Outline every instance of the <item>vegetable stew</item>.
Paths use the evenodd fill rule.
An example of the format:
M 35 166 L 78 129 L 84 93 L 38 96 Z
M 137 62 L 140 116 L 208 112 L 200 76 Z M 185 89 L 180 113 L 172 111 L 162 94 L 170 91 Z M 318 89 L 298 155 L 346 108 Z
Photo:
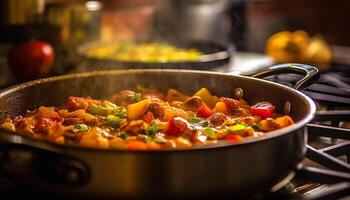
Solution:
M 236 97 L 219 97 L 212 95 L 208 89 L 202 88 L 193 95 L 189 96 L 174 89 L 169 89 L 165 94 L 153 87 L 145 88 L 141 86 L 134 90 L 122 90 L 107 100 L 101 100 L 90 97 L 68 97 L 66 104 L 58 107 L 49 107 L 43 106 L 18 116 L 9 116 L 0 126 L 6 130 L 37 139 L 63 144 L 97 148 L 140 150 L 151 150 L 181 148 L 190 148 L 196 146 L 216 143 L 220 140 L 225 140 L 231 142 L 238 142 L 248 137 L 258 137 L 272 131 L 294 124 L 291 116 L 275 113 L 275 106 L 268 102 L 260 102 L 251 106 L 242 98 L 243 94 L 237 95 L 236 90 L 231 93 Z

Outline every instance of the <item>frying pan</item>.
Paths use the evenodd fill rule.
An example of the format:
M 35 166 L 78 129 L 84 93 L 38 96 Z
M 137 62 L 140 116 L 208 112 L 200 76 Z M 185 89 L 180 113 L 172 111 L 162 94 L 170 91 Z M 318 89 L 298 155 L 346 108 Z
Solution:
M 182 70 L 122 70 L 89 72 L 55 77 L 28 82 L 0 91 L 0 120 L 4 120 L 7 115 L 17 115 L 41 105 L 62 105 L 68 96 L 91 96 L 95 98 L 107 98 L 118 90 L 134 88 L 137 84 L 157 86 L 165 91 L 168 88 L 175 88 L 188 94 L 192 94 L 201 87 L 206 87 L 217 96 L 230 96 L 235 86 L 243 89 L 245 99 L 251 104 L 262 101 L 270 101 L 275 105 L 278 112 L 283 113 L 284 103 L 288 101 L 291 105 L 291 116 L 297 122 L 293 125 L 255 138 L 248 138 L 238 143 L 219 142 L 215 145 L 183 150 L 184 149 L 149 151 L 106 150 L 56 144 L 37 140 L 0 130 L 0 174 L 14 179 L 22 183 L 41 190 L 83 198 L 153 198 L 216 197 L 223 194 L 244 197 L 259 196 L 278 189 L 293 177 L 306 152 L 306 134 L 303 127 L 314 117 L 316 108 L 312 100 L 295 89 L 302 89 L 318 79 L 318 70 L 310 66 L 299 64 L 283 64 L 255 74 L 250 77 L 213 72 Z M 305 75 L 292 88 L 257 78 L 282 73 L 293 73 Z
M 188 49 L 189 48 L 193 48 L 198 50 L 204 54 L 200 59 L 193 61 L 180 61 L 158 62 L 125 61 L 119 61 L 114 59 L 108 58 L 98 58 L 92 57 L 87 54 L 88 50 L 93 48 L 100 47 L 105 44 L 101 42 L 92 42 L 84 44 L 78 48 L 78 55 L 80 55 L 83 64 L 78 70 L 90 71 L 95 70 L 118 69 L 132 69 L 136 68 L 151 69 L 157 68 L 178 69 L 188 69 L 205 70 L 209 70 L 224 66 L 228 64 L 235 49 L 233 45 L 229 45 L 211 41 L 189 40 L 190 39 L 184 40 L 180 40 L 167 42 L 177 47 Z

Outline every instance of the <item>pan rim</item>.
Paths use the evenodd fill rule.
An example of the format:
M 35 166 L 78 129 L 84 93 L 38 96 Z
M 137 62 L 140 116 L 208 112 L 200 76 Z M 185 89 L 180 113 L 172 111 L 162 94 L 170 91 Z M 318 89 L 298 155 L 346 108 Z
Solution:
M 83 78 L 97 76 L 125 74 L 150 73 L 176 73 L 199 74 L 208 74 L 206 75 L 237 77 L 254 80 L 255 81 L 273 85 L 273 87 L 278 87 L 282 89 L 285 89 L 300 96 L 305 101 L 308 106 L 308 112 L 305 117 L 304 117 L 293 125 L 273 131 L 258 137 L 249 137 L 239 142 L 234 143 L 225 141 L 221 141 L 216 144 L 210 144 L 197 147 L 193 147 L 188 149 L 171 149 L 149 150 L 144 150 L 140 151 L 123 149 L 106 149 L 86 147 L 75 145 L 60 144 L 48 141 L 35 139 L 28 136 L 21 135 L 17 133 L 6 130 L 0 127 L 0 134 L 6 134 L 9 136 L 14 136 L 19 137 L 23 140 L 25 144 L 42 147 L 43 148 L 62 150 L 72 149 L 82 151 L 98 151 L 116 153 L 114 152 L 125 153 L 139 153 L 182 152 L 211 151 L 226 148 L 233 148 L 236 146 L 253 144 L 254 143 L 261 142 L 286 135 L 291 134 L 295 131 L 303 127 L 312 120 L 316 112 L 316 106 L 312 99 L 299 91 L 281 84 L 261 79 L 245 76 L 220 72 L 179 69 L 120 69 L 116 70 L 95 71 L 70 74 L 45 78 L 17 84 L 4 89 L 0 90 L 0 98 L 10 95 L 16 91 L 44 83 L 75 78 Z

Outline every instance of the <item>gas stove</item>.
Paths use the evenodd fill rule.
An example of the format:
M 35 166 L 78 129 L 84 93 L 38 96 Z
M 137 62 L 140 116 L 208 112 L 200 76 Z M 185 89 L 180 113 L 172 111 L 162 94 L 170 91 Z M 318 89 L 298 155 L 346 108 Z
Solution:
M 295 178 L 281 189 L 275 193 L 270 194 L 266 199 L 303 199 L 307 200 L 320 199 L 330 200 L 335 199 L 350 199 L 350 108 L 350 66 L 338 65 L 334 65 L 326 70 L 321 70 L 321 76 L 318 82 L 310 86 L 303 92 L 314 100 L 317 105 L 318 109 L 316 116 L 312 122 L 307 125 L 308 139 L 307 154 L 300 171 L 298 171 Z M 298 78 L 298 76 L 290 75 L 278 75 L 268 79 L 280 83 L 287 85 L 292 85 Z

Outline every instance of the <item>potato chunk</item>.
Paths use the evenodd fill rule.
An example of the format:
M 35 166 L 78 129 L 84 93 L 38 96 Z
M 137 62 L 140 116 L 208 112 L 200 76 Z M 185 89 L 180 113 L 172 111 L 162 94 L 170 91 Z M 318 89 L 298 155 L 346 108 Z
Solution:
M 80 141 L 80 145 L 88 147 L 103 148 L 109 148 L 109 141 L 101 135 L 103 130 L 97 127 L 96 127 L 87 132 L 83 135 Z

